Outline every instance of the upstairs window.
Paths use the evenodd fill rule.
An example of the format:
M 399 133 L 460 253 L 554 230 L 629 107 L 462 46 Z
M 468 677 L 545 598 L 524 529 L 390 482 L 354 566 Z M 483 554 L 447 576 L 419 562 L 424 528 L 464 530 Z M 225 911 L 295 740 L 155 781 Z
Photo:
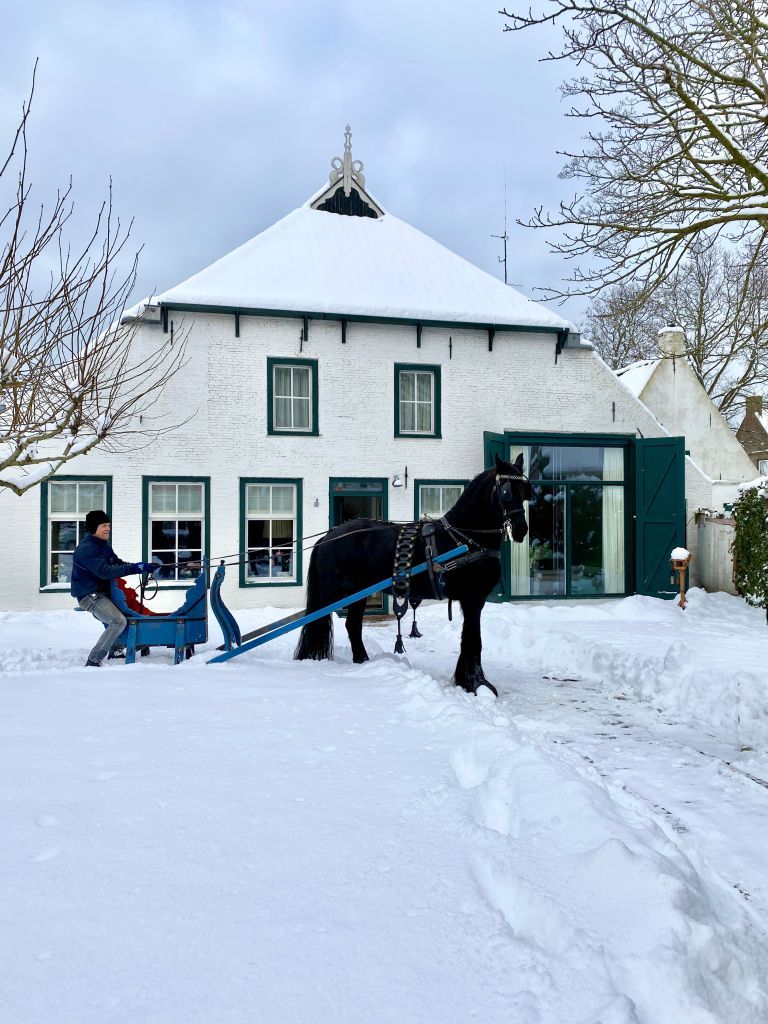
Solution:
M 316 360 L 282 359 L 268 358 L 268 434 L 318 434 L 318 365 Z
M 441 437 L 440 413 L 440 366 L 395 364 L 395 428 L 394 432 L 396 437 Z

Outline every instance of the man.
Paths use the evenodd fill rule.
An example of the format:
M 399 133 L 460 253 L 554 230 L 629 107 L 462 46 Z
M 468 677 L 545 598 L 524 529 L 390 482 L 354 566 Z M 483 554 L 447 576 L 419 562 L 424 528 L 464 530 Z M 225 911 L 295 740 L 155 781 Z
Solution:
M 86 532 L 74 553 L 71 580 L 71 593 L 82 610 L 91 612 L 96 619 L 105 625 L 105 630 L 88 656 L 86 667 L 100 667 L 102 661 L 110 652 L 115 641 L 125 628 L 128 621 L 111 600 L 110 581 L 128 575 L 140 573 L 150 573 L 157 567 L 152 563 L 127 563 L 120 561 L 108 542 L 111 530 L 110 517 L 102 509 L 88 512 L 85 520 Z

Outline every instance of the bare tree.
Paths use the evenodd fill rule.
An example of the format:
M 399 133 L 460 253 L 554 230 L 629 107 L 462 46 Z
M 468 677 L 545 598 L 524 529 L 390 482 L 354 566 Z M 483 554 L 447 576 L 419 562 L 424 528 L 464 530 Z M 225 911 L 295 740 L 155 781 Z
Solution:
M 748 247 L 755 262 L 764 262 L 768 220 L 768 8 L 752 0 L 541 0 L 524 14 L 504 9 L 505 30 L 518 31 L 551 22 L 562 25 L 563 46 L 543 59 L 573 61 L 579 73 L 562 87 L 574 104 L 569 113 L 590 125 L 582 151 L 562 154 L 569 159 L 561 176 L 577 182 L 581 192 L 551 215 L 537 209 L 529 225 L 558 232 L 551 248 L 576 262 L 567 289 L 548 292 L 551 296 L 594 295 L 603 286 L 631 280 L 648 292 L 658 286 L 703 236 Z
M 746 396 L 768 390 L 768 270 L 764 264 L 755 262 L 752 251 L 736 251 L 720 246 L 698 242 L 692 248 L 690 255 L 649 298 L 641 288 L 619 283 L 601 293 L 587 312 L 587 328 L 600 353 L 613 368 L 654 355 L 656 332 L 664 325 L 677 324 L 685 328 L 688 359 L 703 386 L 723 414 L 732 421 L 742 410 Z
M 143 446 L 173 426 L 153 417 L 151 408 L 162 389 L 185 363 L 185 340 L 166 338 L 155 347 L 137 344 L 135 319 L 122 324 L 127 299 L 136 281 L 138 253 L 131 258 L 124 252 L 130 234 L 113 215 L 111 186 L 88 239 L 74 250 L 68 243 L 66 230 L 73 213 L 70 183 L 48 208 L 30 209 L 27 132 L 35 79 L 7 155 L 0 165 L 0 185 L 7 191 L 0 203 L 0 254 L 0 487 L 20 495 L 57 471 L 64 463 L 99 446 L 116 451 Z M 118 269 L 130 258 L 127 273 Z
M 624 282 L 620 282 L 599 294 L 588 309 L 582 331 L 594 345 L 601 356 L 611 368 L 618 369 L 638 360 L 653 358 L 657 355 L 657 339 L 659 327 L 664 323 L 662 311 L 653 297 L 647 297 L 640 286 Z

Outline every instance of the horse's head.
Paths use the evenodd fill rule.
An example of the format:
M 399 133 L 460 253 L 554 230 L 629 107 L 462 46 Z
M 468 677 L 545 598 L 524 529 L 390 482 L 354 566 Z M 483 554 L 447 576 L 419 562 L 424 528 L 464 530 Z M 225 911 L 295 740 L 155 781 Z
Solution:
M 504 527 L 508 528 L 514 541 L 522 543 L 528 532 L 528 527 L 525 517 L 523 502 L 531 499 L 532 491 L 530 482 L 523 472 L 524 464 L 523 456 L 521 453 L 514 462 L 507 462 L 496 456 L 494 495 L 501 507 Z

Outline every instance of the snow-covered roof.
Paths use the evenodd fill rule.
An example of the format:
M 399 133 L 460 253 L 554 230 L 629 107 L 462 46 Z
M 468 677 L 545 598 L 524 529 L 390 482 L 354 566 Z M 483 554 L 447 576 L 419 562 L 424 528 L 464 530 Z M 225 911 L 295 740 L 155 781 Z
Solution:
M 347 216 L 310 208 L 311 200 L 209 267 L 156 297 L 155 303 L 311 313 L 503 326 L 540 327 L 556 330 L 571 329 L 569 322 L 478 268 L 417 229 L 385 211 L 380 217 Z
M 639 398 L 660 361 L 659 359 L 638 361 L 616 371 L 619 380 L 632 394 Z

